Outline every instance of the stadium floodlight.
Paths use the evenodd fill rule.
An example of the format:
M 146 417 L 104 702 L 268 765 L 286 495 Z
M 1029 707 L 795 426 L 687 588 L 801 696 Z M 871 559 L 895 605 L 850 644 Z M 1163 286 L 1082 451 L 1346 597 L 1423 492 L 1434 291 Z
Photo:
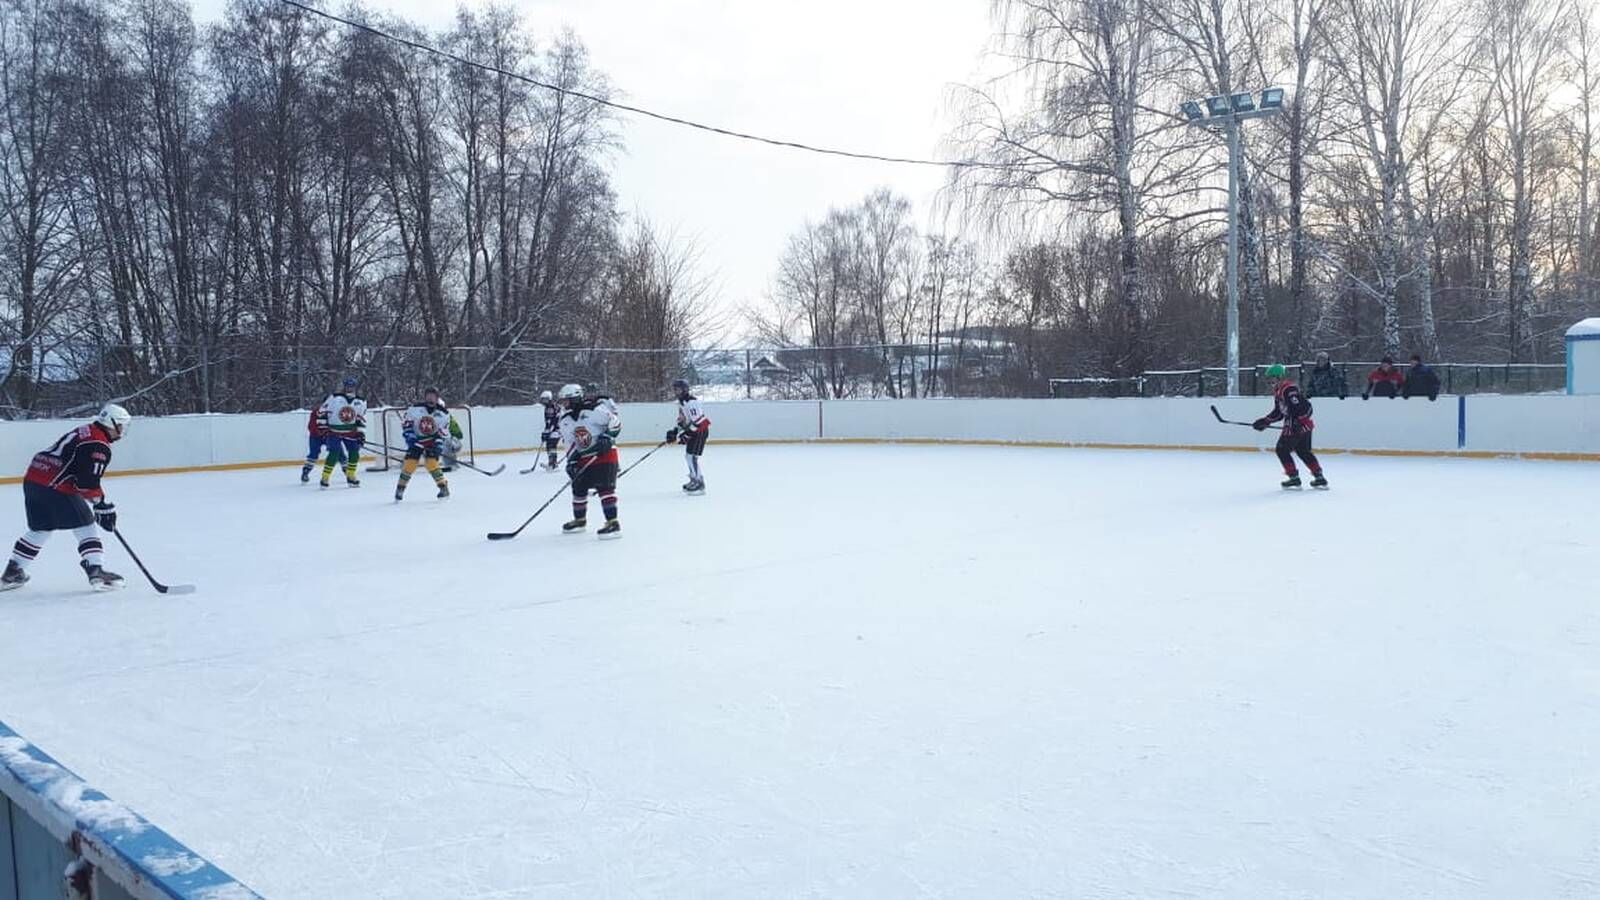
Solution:
M 1190 124 L 1226 137 L 1229 153 L 1228 202 L 1227 306 L 1227 395 L 1237 397 L 1239 388 L 1238 246 L 1239 217 L 1238 184 L 1242 167 L 1242 151 L 1239 131 L 1242 120 L 1270 116 L 1281 112 L 1285 97 L 1284 88 L 1268 88 L 1261 91 L 1259 107 L 1254 92 L 1238 92 L 1204 98 L 1206 116 L 1202 117 L 1200 103 L 1194 100 L 1186 100 L 1180 105 Z

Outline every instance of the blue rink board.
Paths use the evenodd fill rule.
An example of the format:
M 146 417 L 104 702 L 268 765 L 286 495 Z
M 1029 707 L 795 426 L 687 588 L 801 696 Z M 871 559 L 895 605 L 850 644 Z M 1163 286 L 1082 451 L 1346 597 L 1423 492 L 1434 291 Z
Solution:
M 97 898 L 141 900 L 260 900 L 260 896 L 156 827 L 85 782 L 0 721 L 0 860 L 0 900 L 55 900 L 66 896 L 65 870 L 77 858 L 93 867 Z

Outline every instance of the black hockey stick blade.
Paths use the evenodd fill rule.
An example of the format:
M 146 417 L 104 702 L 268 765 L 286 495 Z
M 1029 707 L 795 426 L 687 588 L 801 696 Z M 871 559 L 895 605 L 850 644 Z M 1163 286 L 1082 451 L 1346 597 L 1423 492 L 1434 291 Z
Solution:
M 1225 424 L 1235 424 L 1224 418 L 1215 405 L 1211 405 L 1210 409 L 1218 421 Z
M 155 579 L 119 531 L 113 531 L 113 533 L 140 570 L 152 586 L 158 593 L 182 595 L 195 593 L 196 587 L 190 584 L 166 585 Z

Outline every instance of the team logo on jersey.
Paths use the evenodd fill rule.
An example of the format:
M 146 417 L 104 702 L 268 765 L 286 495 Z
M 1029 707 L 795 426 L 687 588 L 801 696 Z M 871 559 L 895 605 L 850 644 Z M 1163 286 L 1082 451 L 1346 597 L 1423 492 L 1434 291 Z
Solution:
M 339 415 L 340 421 L 347 424 L 353 422 L 356 418 L 354 409 L 349 407 L 340 408 Z
M 424 417 L 418 421 L 418 430 L 420 434 L 429 435 L 434 433 L 437 429 L 437 422 L 431 417 Z
M 581 449 L 586 449 L 592 444 L 593 440 L 592 434 L 588 428 L 584 426 L 578 426 L 574 432 L 574 442 L 577 447 Z

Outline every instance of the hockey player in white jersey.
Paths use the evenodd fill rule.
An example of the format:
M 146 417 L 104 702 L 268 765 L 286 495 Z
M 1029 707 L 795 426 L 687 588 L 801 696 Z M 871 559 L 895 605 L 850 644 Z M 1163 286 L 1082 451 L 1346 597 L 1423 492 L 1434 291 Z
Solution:
M 430 388 L 424 391 L 423 399 L 405 410 L 402 420 L 402 432 L 407 448 L 395 494 L 395 501 L 400 502 L 419 463 L 425 466 L 436 485 L 438 500 L 450 497 L 449 486 L 439 462 L 441 456 L 452 456 L 460 446 L 460 429 L 443 403 L 437 390 Z
M 586 530 L 588 495 L 591 491 L 598 495 L 606 522 L 597 533 L 601 539 L 620 538 L 620 525 L 617 515 L 616 483 L 619 471 L 619 456 L 615 445 L 621 426 L 615 403 L 606 397 L 586 398 L 579 385 L 569 384 L 560 389 L 559 397 L 566 409 L 559 421 L 562 441 L 568 446 L 566 471 L 571 480 L 573 519 L 562 526 L 563 533 L 573 534 Z
M 689 478 L 682 489 L 690 495 L 704 495 L 705 487 L 700 461 L 709 436 L 710 420 L 705 414 L 699 400 L 691 394 L 686 379 L 676 379 L 672 385 L 678 400 L 677 426 L 667 432 L 666 441 L 670 443 L 675 441 L 684 445 Z
M 330 394 L 319 407 L 318 413 L 323 424 L 327 454 L 320 480 L 320 486 L 325 489 L 329 487 L 333 471 L 342 462 L 347 486 L 359 487 L 358 467 L 361 447 L 365 440 L 367 402 L 358 391 L 359 381 L 351 375 L 343 380 L 340 391 Z

